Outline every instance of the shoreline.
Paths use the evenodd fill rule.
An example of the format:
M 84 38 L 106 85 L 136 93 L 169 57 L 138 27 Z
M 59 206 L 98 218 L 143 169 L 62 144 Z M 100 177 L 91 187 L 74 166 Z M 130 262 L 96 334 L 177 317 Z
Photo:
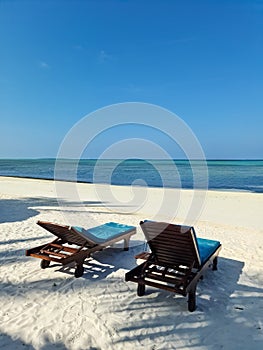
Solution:
M 155 186 L 148 185 L 150 186 L 132 185 L 119 184 L 97 183 L 93 182 L 78 180 L 79 181 L 69 180 L 57 179 L 37 177 L 23 176 L 4 175 L 0 175 L 0 178 L 7 178 L 37 180 L 41 180 L 55 182 L 64 182 L 80 184 L 106 185 L 111 186 L 128 187 L 133 186 L 131 187 L 146 188 L 153 188 L 164 189 L 162 188 L 169 189 L 180 190 L 199 191 L 197 190 L 204 191 L 226 192 L 235 193 L 244 193 L 263 194 L 263 189 L 261 192 L 242 189 L 233 188 L 229 189 L 225 188 L 209 188 L 205 189 L 199 188 L 194 189 L 192 188 L 182 188 Z
M 140 220 L 148 219 L 167 222 L 176 221 L 188 225 L 193 225 L 199 222 L 215 223 L 232 227 L 245 227 L 248 229 L 253 229 L 263 230 L 263 220 L 262 216 L 263 198 L 263 194 L 259 193 L 232 191 L 224 191 L 180 189 L 153 187 L 125 186 L 101 184 L 83 183 L 37 179 L 29 179 L 17 177 L 0 177 L 0 189 L 1 197 L 13 198 L 23 198 L 27 199 L 30 193 L 32 198 L 38 199 L 45 198 L 47 205 L 49 200 L 58 204 L 62 213 L 67 212 L 68 208 L 72 205 L 83 207 L 84 212 L 94 210 L 89 207 L 95 202 L 97 208 L 103 208 L 104 212 L 112 212 L 117 213 L 123 216 L 128 215 L 139 216 Z M 67 214 L 67 217 L 62 217 L 62 220 L 67 220 L 69 224 L 79 219 L 79 213 L 72 211 L 72 215 Z M 85 220 L 85 214 L 83 214 L 83 220 Z

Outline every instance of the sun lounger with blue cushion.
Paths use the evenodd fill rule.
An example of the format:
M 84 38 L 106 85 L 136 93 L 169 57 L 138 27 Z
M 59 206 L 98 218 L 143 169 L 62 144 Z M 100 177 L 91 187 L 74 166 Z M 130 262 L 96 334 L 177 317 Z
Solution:
M 124 250 L 128 250 L 131 236 L 137 232 L 135 227 L 112 222 L 88 229 L 75 226 L 66 226 L 48 222 L 39 221 L 36 223 L 57 237 L 57 238 L 52 242 L 27 250 L 26 255 L 42 259 L 41 260 L 41 268 L 47 268 L 50 264 L 51 261 L 65 265 L 75 262 L 75 277 L 81 277 L 84 271 L 83 264 L 85 259 L 91 256 L 92 253 L 99 251 L 121 240 L 124 240 Z
M 140 225 L 144 233 L 151 251 L 138 254 L 135 258 L 147 260 L 132 270 L 125 274 L 126 281 L 132 281 L 138 283 L 137 292 L 138 297 L 145 295 L 145 286 L 147 285 L 177 293 L 188 297 L 188 310 L 192 312 L 196 307 L 196 289 L 197 283 L 204 273 L 207 268 L 211 266 L 213 270 L 217 270 L 217 259 L 221 246 L 220 241 L 198 238 L 196 237 L 194 228 L 189 226 L 176 225 L 161 222 L 143 221 Z

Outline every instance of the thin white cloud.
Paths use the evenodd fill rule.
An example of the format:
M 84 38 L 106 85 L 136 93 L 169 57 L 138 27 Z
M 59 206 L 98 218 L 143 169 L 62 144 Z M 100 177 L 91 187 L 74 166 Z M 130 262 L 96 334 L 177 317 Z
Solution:
M 80 44 L 77 44 L 73 46 L 74 51 L 75 50 L 80 50 L 78 51 L 84 50 L 84 46 Z
M 103 63 L 112 59 L 113 58 L 112 55 L 111 55 L 107 53 L 103 50 L 101 50 L 99 54 L 98 61 L 99 59 L 99 63 Z
M 134 85 L 135 84 L 129 84 L 129 85 L 123 88 L 123 90 L 129 93 L 140 93 L 145 91 L 145 89 L 143 87 Z
M 49 69 L 50 68 L 49 64 L 44 61 L 40 61 L 39 63 L 39 67 L 42 69 Z

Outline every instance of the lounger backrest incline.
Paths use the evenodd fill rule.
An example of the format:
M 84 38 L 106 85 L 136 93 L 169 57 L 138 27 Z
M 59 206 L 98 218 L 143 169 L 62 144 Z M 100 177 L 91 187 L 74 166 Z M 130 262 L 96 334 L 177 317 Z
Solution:
M 86 239 L 85 239 L 69 226 L 58 225 L 58 224 L 48 222 L 38 221 L 37 224 L 45 229 L 59 238 L 64 242 L 68 242 L 68 243 L 80 245 L 80 246 L 88 244 L 95 244 L 92 242 L 90 242 Z
M 171 267 L 183 265 L 189 267 L 193 265 L 198 268 L 201 264 L 195 233 L 193 227 L 177 225 L 160 222 L 145 221 L 140 223 L 141 226 L 154 257 L 159 265 Z

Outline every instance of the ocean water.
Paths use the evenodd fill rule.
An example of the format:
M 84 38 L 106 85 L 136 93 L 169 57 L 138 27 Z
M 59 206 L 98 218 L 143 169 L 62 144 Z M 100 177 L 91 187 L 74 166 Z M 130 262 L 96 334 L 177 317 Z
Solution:
M 93 183 L 105 183 L 117 185 L 130 185 L 132 184 L 140 186 L 180 188 L 190 189 L 195 188 L 207 188 L 217 190 L 246 191 L 263 193 L 263 160 L 208 160 L 207 162 L 194 160 L 190 162 L 186 160 L 138 160 L 134 159 L 126 160 L 92 160 L 82 159 L 78 162 L 71 160 L 61 160 L 56 164 L 60 167 L 56 178 L 61 180 L 74 181 Z M 2 159 L 0 162 L 0 176 L 9 176 L 48 179 L 54 179 L 55 159 Z M 73 173 L 76 168 L 76 175 Z

